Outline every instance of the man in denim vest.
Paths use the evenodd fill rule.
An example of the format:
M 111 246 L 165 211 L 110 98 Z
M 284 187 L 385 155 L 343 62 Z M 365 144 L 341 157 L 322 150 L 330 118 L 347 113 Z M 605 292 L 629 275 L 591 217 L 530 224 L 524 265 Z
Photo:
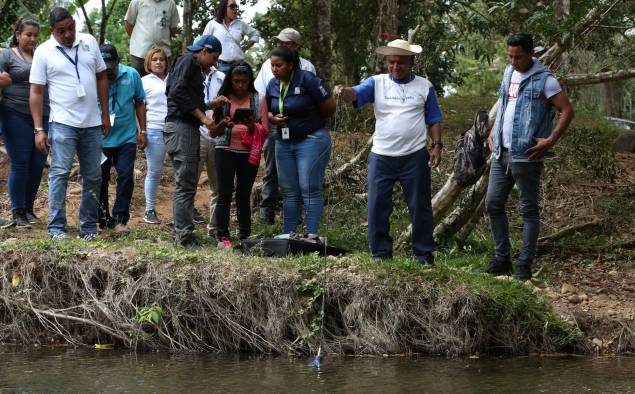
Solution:
M 505 207 L 510 190 L 516 185 L 519 193 L 519 206 L 523 219 L 522 245 L 513 277 L 520 280 L 531 279 L 531 268 L 539 232 L 539 198 L 540 180 L 544 158 L 550 155 L 549 151 L 563 135 L 573 117 L 573 110 L 567 96 L 549 70 L 533 56 L 534 41 L 529 33 L 512 34 L 507 40 L 509 63 L 505 70 L 499 93 L 499 105 L 495 123 L 489 136 L 488 145 L 493 154 L 486 200 L 486 209 L 490 217 L 491 229 L 495 245 L 495 255 L 484 272 L 496 275 L 508 275 L 512 273 L 511 253 L 508 224 Z M 561 114 L 553 128 L 553 107 Z

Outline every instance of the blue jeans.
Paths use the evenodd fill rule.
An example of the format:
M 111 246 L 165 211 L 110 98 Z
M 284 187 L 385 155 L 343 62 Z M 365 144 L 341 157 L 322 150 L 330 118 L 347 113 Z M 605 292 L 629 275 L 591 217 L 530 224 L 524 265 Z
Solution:
M 162 173 L 166 150 L 163 135 L 163 129 L 147 129 L 147 146 L 145 151 L 147 162 L 147 174 L 144 181 L 145 203 L 145 210 L 155 210 L 157 190 L 159 185 Z
M 391 258 L 393 253 L 392 240 L 390 236 L 390 217 L 393 207 L 392 192 L 396 181 L 400 182 L 409 211 L 412 224 L 412 247 L 417 260 L 424 260 L 435 248 L 433 237 L 433 222 L 431 200 L 431 192 L 430 169 L 428 164 L 429 158 L 427 147 L 405 156 L 391 157 L 370 152 L 368 160 L 368 236 L 372 257 Z
M 75 155 L 79 157 L 79 171 L 82 181 L 82 188 L 79 217 L 80 221 L 80 235 L 96 233 L 99 214 L 99 201 L 101 178 L 101 169 L 100 165 L 102 150 L 103 135 L 101 126 L 86 128 L 78 128 L 53 122 L 50 126 L 49 141 L 51 145 L 51 167 L 49 171 L 49 218 L 48 231 L 50 235 L 64 232 L 66 223 L 66 196 L 68 180 Z
M 303 199 L 307 229 L 310 234 L 317 234 L 323 207 L 323 194 L 322 196 L 324 174 L 330 157 L 331 141 L 329 133 L 326 129 L 320 129 L 303 139 L 295 141 L 287 141 L 280 139 L 276 140 L 275 153 L 279 182 L 283 197 L 283 233 L 295 232 L 298 222 L 298 216 L 301 198 Z
M 511 250 L 509 235 L 509 227 L 505 207 L 509 194 L 515 183 L 519 192 L 519 208 L 523 218 L 522 247 L 518 259 L 521 264 L 531 265 L 535 253 L 540 224 L 539 217 L 539 199 L 540 179 L 543 166 L 543 162 L 511 162 L 509 152 L 505 149 L 498 160 L 494 159 L 492 161 L 485 204 L 490 220 L 492 236 L 495 244 L 495 257 L 500 260 L 510 260 Z
M 134 165 L 136 157 L 136 151 L 137 145 L 134 143 L 128 143 L 118 147 L 103 147 L 103 153 L 107 158 L 101 166 L 102 176 L 100 198 L 100 219 L 106 225 L 113 226 L 117 224 L 122 224 L 126 225 L 130 217 L 130 207 L 134 186 Z M 111 169 L 114 164 L 117 173 L 116 196 L 111 215 L 109 209 L 109 193 L 108 193 Z
M 21 113 L 6 107 L 0 107 L 0 122 L 4 124 L 4 138 L 10 165 L 10 169 L 8 177 L 8 186 L 12 210 L 25 209 L 32 210 L 39 187 L 46 158 L 46 155 L 41 154 L 35 147 L 33 129 L 33 123 L 31 115 Z M 44 129 L 48 131 L 48 120 L 45 116 L 43 120 Z

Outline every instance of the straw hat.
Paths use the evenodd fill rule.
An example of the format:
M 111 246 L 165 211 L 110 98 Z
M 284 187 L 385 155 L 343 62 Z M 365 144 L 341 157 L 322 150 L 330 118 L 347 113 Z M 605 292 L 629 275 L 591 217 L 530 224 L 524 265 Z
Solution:
M 418 45 L 414 45 L 405 40 L 397 39 L 390 42 L 385 46 L 380 47 L 376 49 L 376 52 L 383 55 L 392 55 L 405 56 L 416 55 L 422 52 L 422 47 Z

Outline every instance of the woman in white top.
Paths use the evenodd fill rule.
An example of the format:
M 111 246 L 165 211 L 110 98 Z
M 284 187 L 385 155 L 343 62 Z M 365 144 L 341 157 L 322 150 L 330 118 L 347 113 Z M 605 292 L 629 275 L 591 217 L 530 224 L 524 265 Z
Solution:
M 221 42 L 223 50 L 219 58 L 219 70 L 226 74 L 232 66 L 244 61 L 244 52 L 260 40 L 260 35 L 258 31 L 238 17 L 239 6 L 236 0 L 221 0 L 217 8 L 215 18 L 208 23 L 204 30 L 203 35 L 213 35 Z M 248 40 L 243 43 L 244 36 L 248 36 Z
M 144 218 L 145 223 L 156 224 L 161 223 L 156 212 L 155 205 L 158 186 L 160 182 L 166 150 L 163 138 L 163 131 L 167 109 L 166 82 L 169 66 L 169 60 L 164 50 L 160 48 L 151 48 L 146 55 L 144 66 L 147 73 L 142 79 L 146 99 L 147 117 L 147 145 L 146 149 L 147 171 L 144 186 L 146 204 Z

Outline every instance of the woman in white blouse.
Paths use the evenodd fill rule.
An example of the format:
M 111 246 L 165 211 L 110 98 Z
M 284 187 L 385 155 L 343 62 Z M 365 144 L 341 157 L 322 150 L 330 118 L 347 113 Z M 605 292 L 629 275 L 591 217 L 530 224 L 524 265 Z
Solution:
M 219 65 L 218 69 L 226 75 L 232 66 L 244 61 L 244 52 L 260 40 L 260 35 L 258 31 L 238 17 L 239 6 L 236 0 L 221 0 L 217 8 L 215 18 L 208 23 L 204 30 L 203 35 L 213 35 L 222 43 L 222 52 L 219 58 Z M 246 42 L 242 42 L 246 35 L 248 38 Z
M 147 173 L 144 184 L 144 188 L 146 203 L 144 221 L 151 224 L 161 224 L 156 212 L 155 205 L 158 186 L 160 182 L 166 150 L 163 138 L 163 129 L 167 112 L 166 82 L 169 66 L 169 61 L 164 49 L 154 47 L 150 49 L 146 56 L 144 65 L 147 75 L 142 78 L 142 82 L 146 98 L 147 118 L 147 145 L 146 149 Z

